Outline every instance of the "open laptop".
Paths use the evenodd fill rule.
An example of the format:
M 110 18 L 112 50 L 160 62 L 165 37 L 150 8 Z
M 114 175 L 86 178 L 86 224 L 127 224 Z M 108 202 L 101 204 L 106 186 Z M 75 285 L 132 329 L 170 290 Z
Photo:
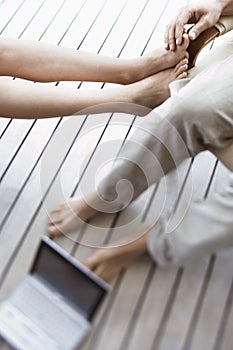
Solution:
M 91 322 L 94 315 L 103 298 L 110 288 L 110 286 L 96 276 L 46 236 L 42 240 L 31 269 L 29 273 L 21 283 L 7 299 L 0 305 L 0 335 L 14 348 L 20 350 L 74 350 L 81 344 L 91 327 Z

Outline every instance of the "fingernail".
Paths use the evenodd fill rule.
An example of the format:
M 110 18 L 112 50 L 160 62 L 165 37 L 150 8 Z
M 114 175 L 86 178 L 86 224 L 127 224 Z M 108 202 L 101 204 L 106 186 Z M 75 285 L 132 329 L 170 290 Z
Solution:
M 170 45 L 170 50 L 173 51 L 175 50 L 175 45 L 173 44 Z
M 189 33 L 189 37 L 191 40 L 195 40 L 196 38 L 196 33 L 193 31 Z

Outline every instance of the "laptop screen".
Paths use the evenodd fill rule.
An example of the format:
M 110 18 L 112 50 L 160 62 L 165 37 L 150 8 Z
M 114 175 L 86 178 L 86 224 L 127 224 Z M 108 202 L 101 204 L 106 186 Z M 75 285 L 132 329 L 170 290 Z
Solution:
M 55 288 L 56 290 L 70 301 L 76 305 L 86 319 L 91 320 L 92 317 L 101 300 L 105 294 L 107 290 L 104 283 L 103 284 L 91 274 L 90 275 L 89 270 L 85 269 L 81 263 L 71 262 L 69 257 L 65 256 L 62 252 L 61 248 L 56 248 L 56 243 L 48 244 L 43 241 L 42 242 L 35 260 L 31 273 L 37 274 Z

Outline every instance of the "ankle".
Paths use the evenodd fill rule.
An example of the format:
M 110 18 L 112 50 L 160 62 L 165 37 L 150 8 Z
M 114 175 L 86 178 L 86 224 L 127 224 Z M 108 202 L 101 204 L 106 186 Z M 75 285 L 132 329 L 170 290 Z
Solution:
M 131 84 L 126 87 L 126 97 L 127 95 L 130 102 L 131 103 L 137 105 L 141 105 L 142 97 L 143 93 L 143 89 L 141 85 L 143 85 L 143 81 L 139 83 L 136 82 Z
M 136 240 L 125 244 L 126 245 L 121 248 L 122 250 L 121 254 L 128 255 L 129 259 L 130 260 L 134 259 L 146 253 L 147 251 L 147 241 L 148 240 L 139 238 L 140 239 L 134 239 Z
M 148 62 L 148 58 L 144 57 L 139 57 L 137 58 L 129 59 L 127 63 L 127 67 L 124 72 L 123 77 L 124 85 L 129 85 L 141 80 L 149 75 L 147 72 L 148 72 L 148 68 L 150 67 L 150 63 Z

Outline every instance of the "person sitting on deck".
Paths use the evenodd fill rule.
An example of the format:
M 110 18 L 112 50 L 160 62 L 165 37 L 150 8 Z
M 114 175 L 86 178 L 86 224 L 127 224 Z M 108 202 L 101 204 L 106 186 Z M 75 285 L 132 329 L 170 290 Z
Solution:
M 152 112 L 146 119 L 141 121 L 141 126 L 123 148 L 120 159 L 116 160 L 108 175 L 98 185 L 98 189 L 86 198 L 79 197 L 72 199 L 56 208 L 52 213 L 48 225 L 48 234 L 54 236 L 68 232 L 79 226 L 81 221 L 86 221 L 98 213 L 105 212 L 115 203 L 115 208 L 124 208 L 126 204 L 124 194 L 128 192 L 126 187 L 122 186 L 122 192 L 116 192 L 116 185 L 124 178 L 134 187 L 133 201 L 153 183 L 158 182 L 164 174 L 168 173 L 190 156 L 194 156 L 201 151 L 215 149 L 223 149 L 232 144 L 233 140 L 233 41 L 228 43 L 229 54 L 227 58 L 206 69 L 191 80 L 173 96 Z M 166 233 L 166 217 L 162 217 L 152 230 L 149 224 L 141 225 L 138 230 L 141 237 L 130 244 L 121 245 L 116 248 L 102 249 L 98 250 L 85 261 L 85 265 L 105 280 L 110 280 L 124 267 L 131 261 L 148 250 L 155 261 L 163 265 L 182 265 L 189 261 L 214 252 L 222 248 L 233 246 L 233 178 L 231 178 L 229 185 L 224 194 L 217 194 L 204 202 L 192 204 L 180 224 L 170 234 Z M 221 15 L 233 15 L 233 0 L 213 0 L 201 1 L 195 0 L 181 8 L 177 15 L 167 28 L 165 36 L 166 50 L 174 52 L 183 42 L 182 37 L 185 25 L 189 23 L 195 23 L 189 34 L 189 39 L 194 40 L 206 29 L 216 24 Z M 160 167 L 151 164 L 148 154 L 152 154 L 159 161 Z M 140 142 L 143 148 L 134 147 Z M 151 152 L 143 153 L 145 148 Z M 143 176 L 141 168 L 146 176 Z

